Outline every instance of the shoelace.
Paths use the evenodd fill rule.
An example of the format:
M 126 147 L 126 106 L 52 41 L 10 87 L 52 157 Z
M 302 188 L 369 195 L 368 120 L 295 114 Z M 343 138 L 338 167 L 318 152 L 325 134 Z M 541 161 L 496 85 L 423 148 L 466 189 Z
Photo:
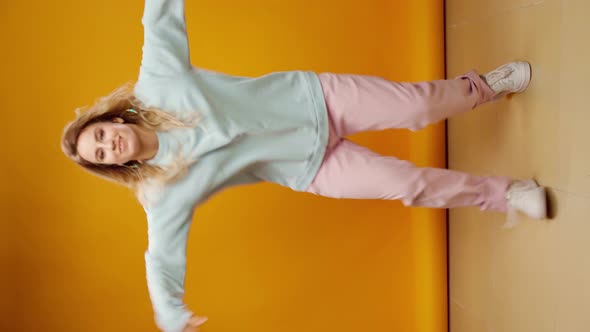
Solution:
M 520 221 L 517 208 L 514 206 L 519 204 L 515 203 L 520 201 L 525 194 L 527 187 L 528 186 L 524 184 L 516 183 L 511 186 L 510 190 L 506 193 L 506 198 L 508 202 L 508 209 L 506 215 L 506 221 L 501 228 L 503 229 L 507 229 L 515 227 Z
M 489 85 L 494 85 L 499 81 L 507 77 L 515 71 L 512 67 L 507 66 L 503 68 L 500 68 L 492 72 L 486 77 Z

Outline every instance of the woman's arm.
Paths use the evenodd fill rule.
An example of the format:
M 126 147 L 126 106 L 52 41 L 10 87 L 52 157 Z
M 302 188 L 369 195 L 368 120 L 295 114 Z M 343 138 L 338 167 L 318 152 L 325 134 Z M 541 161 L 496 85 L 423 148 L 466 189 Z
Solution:
M 145 253 L 146 275 L 148 288 L 153 307 L 156 324 L 163 332 L 183 332 L 193 314 L 183 302 L 186 265 L 186 254 L 187 240 L 193 212 L 192 207 L 187 206 L 170 209 L 165 206 L 147 210 L 148 218 L 148 249 Z
M 145 0 L 145 5 L 142 19 L 142 23 L 144 27 L 144 41 L 140 75 L 148 73 L 153 75 L 162 76 L 176 75 L 191 69 L 184 13 L 184 0 Z

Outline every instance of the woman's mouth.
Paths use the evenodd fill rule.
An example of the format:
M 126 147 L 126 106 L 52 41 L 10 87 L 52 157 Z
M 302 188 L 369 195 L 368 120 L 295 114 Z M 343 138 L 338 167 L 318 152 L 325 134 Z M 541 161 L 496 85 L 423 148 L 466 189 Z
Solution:
M 121 153 L 123 153 L 123 140 L 121 136 L 119 136 L 119 143 L 118 141 L 119 151 Z

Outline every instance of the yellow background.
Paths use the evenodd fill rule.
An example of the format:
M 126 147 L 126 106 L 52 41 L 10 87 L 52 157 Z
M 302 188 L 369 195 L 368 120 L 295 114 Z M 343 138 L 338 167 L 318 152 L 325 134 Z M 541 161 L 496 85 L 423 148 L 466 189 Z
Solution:
M 146 286 L 143 254 L 148 243 L 144 211 L 126 189 L 87 175 L 64 157 L 58 146 L 63 125 L 73 118 L 75 107 L 88 104 L 126 81 L 136 79 L 141 55 L 143 2 L 126 0 L 79 1 L 1 1 L 0 6 L 1 77 L 2 109 L 2 228 L 0 250 L 2 267 L 0 331 L 156 331 Z M 185 300 L 192 311 L 210 318 L 201 331 L 315 332 L 326 331 L 447 331 L 446 223 L 444 210 L 410 209 L 391 201 L 336 200 L 297 192 L 274 184 L 265 183 L 228 189 L 198 208 L 190 235 Z M 402 81 L 444 78 L 443 0 L 290 1 L 190 0 L 185 4 L 192 64 L 236 75 L 258 76 L 273 71 L 300 69 L 374 75 Z M 350 138 L 379 152 L 411 160 L 420 165 L 445 166 L 444 123 L 414 134 L 402 129 L 358 134 Z

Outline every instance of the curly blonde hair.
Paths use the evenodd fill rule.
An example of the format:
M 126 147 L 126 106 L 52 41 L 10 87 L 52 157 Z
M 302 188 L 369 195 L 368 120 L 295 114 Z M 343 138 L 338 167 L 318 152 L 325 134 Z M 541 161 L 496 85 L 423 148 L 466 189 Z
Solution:
M 175 181 L 184 175 L 193 161 L 184 160 L 180 155 L 170 166 L 164 168 L 135 161 L 130 161 L 124 165 L 112 164 L 94 164 L 82 158 L 79 154 L 77 148 L 79 134 L 88 126 L 98 122 L 110 122 L 115 118 L 122 118 L 124 123 L 133 124 L 157 131 L 166 131 L 177 128 L 189 128 L 194 127 L 201 121 L 201 116 L 194 112 L 188 117 L 182 117 L 156 108 L 146 107 L 133 93 L 134 83 L 129 81 L 106 96 L 97 99 L 91 107 L 80 107 L 75 110 L 76 118 L 65 126 L 61 141 L 61 148 L 65 155 L 85 170 L 104 179 L 121 184 L 135 191 L 139 198 L 148 183 L 152 185 L 161 185 Z M 136 112 L 129 112 L 131 108 Z

